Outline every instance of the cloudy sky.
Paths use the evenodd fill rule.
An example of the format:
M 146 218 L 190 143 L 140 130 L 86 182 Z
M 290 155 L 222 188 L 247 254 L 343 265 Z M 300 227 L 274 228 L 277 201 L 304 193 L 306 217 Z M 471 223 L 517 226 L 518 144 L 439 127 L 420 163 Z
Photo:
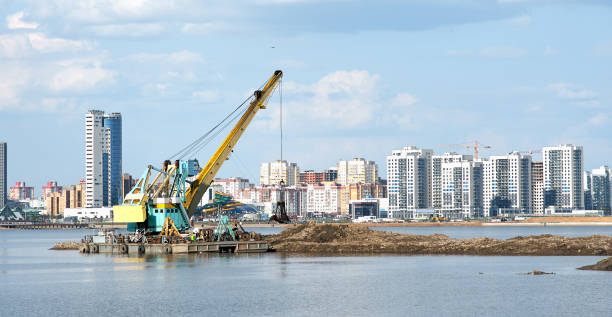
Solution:
M 157 164 L 204 133 L 270 77 L 275 69 L 283 69 L 284 158 L 298 163 L 301 169 L 325 169 L 343 159 L 362 157 L 377 161 L 384 173 L 385 156 L 393 150 L 409 144 L 444 152 L 439 146 L 477 141 L 493 147 L 482 155 L 504 154 L 513 150 L 531 150 L 566 142 L 585 146 L 585 164 L 588 169 L 612 163 L 611 131 L 612 71 L 612 5 L 607 0 L 440 0 L 370 1 L 348 0 L 163 1 L 75 0 L 22 1 L 0 0 L 0 87 L 0 140 L 9 143 L 9 184 L 22 179 L 35 186 L 37 195 L 43 182 L 54 179 L 64 185 L 77 183 L 84 174 L 84 114 L 89 108 L 123 113 L 123 171 L 139 175 L 148 164 Z M 259 163 L 279 159 L 279 95 L 275 95 L 240 141 L 237 150 L 221 171 L 219 176 L 243 176 L 258 181 Z M 205 162 L 215 147 L 208 147 L 197 155 Z

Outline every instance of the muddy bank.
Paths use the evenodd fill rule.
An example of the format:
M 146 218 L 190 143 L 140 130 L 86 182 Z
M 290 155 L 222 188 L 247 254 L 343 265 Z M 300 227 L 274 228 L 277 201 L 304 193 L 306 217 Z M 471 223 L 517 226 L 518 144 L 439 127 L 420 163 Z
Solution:
M 435 234 L 426 236 L 392 233 L 365 228 L 342 225 L 318 225 L 308 224 L 286 229 L 277 235 L 270 235 L 265 238 L 273 248 L 280 252 L 303 253 L 348 254 L 393 254 L 436 255 L 471 255 L 530 256 L 612 255 L 612 236 L 596 235 L 585 237 L 572 238 L 547 234 L 536 236 L 517 237 L 505 240 L 501 240 L 489 238 L 453 239 L 443 234 Z
M 69 241 L 70 242 L 59 242 L 54 245 L 50 250 L 79 250 L 82 245 L 82 243 Z
M 581 267 L 577 269 L 584 270 L 589 270 L 608 271 L 612 271 L 612 256 L 608 258 L 600 261 L 595 264 L 582 267 Z

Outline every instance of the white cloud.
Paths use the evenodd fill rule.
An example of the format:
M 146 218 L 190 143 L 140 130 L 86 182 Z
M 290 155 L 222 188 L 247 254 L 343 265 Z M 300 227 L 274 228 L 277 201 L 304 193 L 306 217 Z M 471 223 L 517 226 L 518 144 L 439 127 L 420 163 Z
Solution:
M 548 88 L 552 90 L 556 93 L 559 98 L 566 99 L 574 100 L 585 99 L 590 99 L 594 98 L 598 95 L 591 90 L 585 89 L 578 85 L 567 83 L 553 83 L 549 85 L 548 84 Z
M 115 24 L 97 25 L 90 28 L 93 32 L 100 36 L 113 37 L 120 37 L 124 36 L 133 37 L 144 37 L 158 35 L 164 31 L 164 25 L 157 23 L 127 23 L 125 24 Z
M 94 45 L 88 41 L 83 41 L 58 38 L 49 38 L 42 33 L 30 33 L 26 34 L 20 34 L 0 35 L 0 55 L 9 58 L 19 58 L 26 57 L 34 53 L 49 53 L 70 51 L 89 50 L 93 49 Z
M 214 102 L 219 100 L 220 97 L 218 92 L 217 91 L 209 90 L 202 90 L 198 91 L 194 91 L 191 96 L 198 98 L 200 101 L 208 103 Z
M 528 15 L 523 15 L 508 20 L 508 22 L 512 25 L 520 27 L 525 27 L 531 24 L 532 22 L 532 17 Z
M 598 126 L 603 124 L 607 122 L 608 116 L 607 114 L 602 113 L 598 113 L 590 118 L 589 117 L 588 124 L 591 125 Z
M 181 28 L 181 32 L 188 34 L 202 35 L 209 34 L 224 30 L 229 30 L 231 27 L 227 24 L 222 22 L 218 22 L 214 22 L 194 23 L 184 23 Z
M 175 52 L 166 54 L 159 54 L 143 53 L 135 54 L 128 56 L 128 59 L 138 62 L 144 63 L 159 62 L 167 63 L 169 62 L 179 64 L 187 64 L 200 63 L 204 61 L 201 55 L 187 50 L 183 50 Z
M 6 17 L 7 25 L 8 29 L 36 29 L 39 25 L 38 23 L 32 22 L 25 22 L 22 20 L 24 16 L 24 11 L 21 11 L 14 14 L 10 15 Z
M 558 53 L 558 51 L 551 46 L 549 45 L 547 45 L 544 50 L 543 52 L 543 56 L 550 56 L 557 55 Z
M 391 105 L 396 106 L 408 106 L 414 104 L 418 101 L 418 99 L 412 95 L 407 93 L 400 93 L 395 97 L 391 103 Z
M 593 49 L 591 53 L 591 55 L 598 56 L 612 56 L 612 41 L 607 41 L 609 42 L 603 42 L 596 45 Z
M 93 63 L 93 65 L 87 65 L 79 61 L 68 60 L 57 64 L 61 67 L 50 79 L 47 83 L 48 88 L 53 92 L 57 93 L 69 91 L 74 92 L 84 92 L 102 85 L 109 84 L 114 82 L 115 72 L 101 67 L 99 62 Z

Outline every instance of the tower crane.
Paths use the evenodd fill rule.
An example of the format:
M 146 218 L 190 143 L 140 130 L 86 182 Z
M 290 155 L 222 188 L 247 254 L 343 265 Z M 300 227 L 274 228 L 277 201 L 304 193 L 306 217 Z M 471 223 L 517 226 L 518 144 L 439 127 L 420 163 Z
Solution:
M 477 160 L 478 158 L 479 149 L 489 149 L 492 147 L 491 146 L 479 144 L 478 141 L 474 141 L 474 144 L 462 144 L 442 145 L 437 148 L 463 148 L 474 149 L 474 160 Z
M 129 232 L 140 230 L 146 232 L 159 233 L 173 223 L 177 230 L 187 230 L 191 228 L 189 220 L 194 213 L 198 204 L 209 187 L 217 173 L 254 117 L 259 109 L 264 109 L 267 102 L 272 93 L 279 83 L 283 75 L 282 71 L 277 69 L 261 90 L 256 90 L 248 107 L 205 166 L 197 175 L 193 181 L 187 181 L 188 169 L 188 161 L 176 160 L 173 165 L 169 160 L 165 161 L 161 169 L 149 165 L 136 184 L 126 196 L 122 204 L 113 206 L 114 221 L 127 223 Z

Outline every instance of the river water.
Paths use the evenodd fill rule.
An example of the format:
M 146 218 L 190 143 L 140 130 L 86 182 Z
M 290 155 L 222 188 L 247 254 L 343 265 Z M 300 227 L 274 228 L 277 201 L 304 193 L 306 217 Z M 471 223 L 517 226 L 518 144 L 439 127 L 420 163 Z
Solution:
M 287 256 L 277 253 L 241 255 L 189 255 L 130 257 L 99 254 L 83 255 L 75 251 L 52 251 L 47 249 L 59 241 L 73 241 L 93 232 L 84 230 L 14 231 L 2 230 L 0 234 L 0 316 L 156 316 L 160 315 L 191 316 L 478 316 L 610 316 L 612 311 L 610 292 L 612 285 L 612 272 L 579 271 L 574 268 L 597 262 L 605 257 L 494 257 L 460 256 Z M 401 227 L 378 229 L 423 234 L 442 233 L 452 237 L 475 237 L 484 235 L 498 238 L 549 233 L 577 236 L 596 234 L 612 234 L 611 227 L 545 227 Z M 520 274 L 534 269 L 557 273 L 553 275 L 532 276 Z M 278 232 L 280 228 L 261 228 L 260 233 Z

